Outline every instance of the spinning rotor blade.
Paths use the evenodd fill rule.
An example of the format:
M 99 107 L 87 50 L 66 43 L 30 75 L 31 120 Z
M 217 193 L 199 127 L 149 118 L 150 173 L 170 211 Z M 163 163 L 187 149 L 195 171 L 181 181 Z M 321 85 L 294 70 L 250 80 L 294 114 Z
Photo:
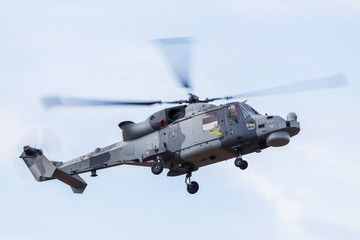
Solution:
M 99 100 L 90 99 L 72 98 L 68 98 L 56 96 L 51 96 L 49 97 L 44 97 L 43 96 L 42 101 L 46 108 L 50 108 L 58 106 L 108 106 L 129 105 L 138 105 L 147 106 L 155 104 L 161 104 L 164 102 L 160 101 L 143 101 L 145 102 L 139 101 L 121 101 Z
M 157 39 L 156 41 L 159 43 L 163 53 L 167 59 L 182 86 L 182 87 L 190 89 L 191 87 L 189 76 L 190 54 L 190 46 L 192 42 L 190 38 L 167 38 L 165 39 Z
M 45 128 L 35 128 L 30 131 L 24 135 L 21 139 L 18 144 L 17 149 L 22 149 L 24 146 L 29 145 L 36 148 L 41 149 L 44 151 L 49 152 L 53 154 L 60 153 L 62 149 L 62 146 L 61 141 L 58 135 L 52 130 Z
M 229 96 L 221 98 L 217 98 L 209 99 L 213 101 L 225 99 L 227 100 L 235 98 L 244 98 L 262 96 L 273 95 L 284 94 L 288 93 L 305 91 L 325 89 L 338 87 L 346 85 L 348 83 L 346 77 L 342 74 L 338 74 L 333 76 L 315 79 L 294 83 L 276 87 L 255 91 L 245 93 L 232 96 Z

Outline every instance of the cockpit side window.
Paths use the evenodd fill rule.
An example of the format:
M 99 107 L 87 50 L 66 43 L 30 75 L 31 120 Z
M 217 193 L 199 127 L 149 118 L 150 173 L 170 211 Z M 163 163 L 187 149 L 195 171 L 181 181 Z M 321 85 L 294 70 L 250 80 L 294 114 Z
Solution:
M 217 127 L 218 125 L 218 118 L 217 114 L 213 113 L 215 114 L 210 114 L 203 117 L 203 131 L 206 131 L 211 130 Z
M 244 118 L 246 118 L 250 116 L 251 114 L 251 113 L 243 104 L 239 104 L 239 106 Z
M 247 109 L 249 109 L 249 112 L 250 110 L 253 114 L 258 115 L 260 114 L 253 108 L 249 105 L 248 104 L 244 104 Z
M 252 115 L 258 115 L 259 113 L 249 105 L 247 104 L 242 103 L 240 104 L 239 105 L 241 110 L 244 117 L 245 118 Z

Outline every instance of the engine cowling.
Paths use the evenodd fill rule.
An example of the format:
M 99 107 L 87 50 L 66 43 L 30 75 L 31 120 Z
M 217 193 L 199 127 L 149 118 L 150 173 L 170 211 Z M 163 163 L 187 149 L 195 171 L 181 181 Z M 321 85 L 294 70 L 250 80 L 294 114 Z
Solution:
M 134 140 L 135 139 L 146 135 L 156 131 L 162 128 L 178 119 L 185 117 L 185 110 L 186 106 L 176 106 L 178 107 L 167 108 L 157 112 L 153 114 L 144 121 L 139 123 L 135 123 L 130 121 L 125 121 L 120 123 L 119 126 L 122 130 L 123 138 L 124 141 Z

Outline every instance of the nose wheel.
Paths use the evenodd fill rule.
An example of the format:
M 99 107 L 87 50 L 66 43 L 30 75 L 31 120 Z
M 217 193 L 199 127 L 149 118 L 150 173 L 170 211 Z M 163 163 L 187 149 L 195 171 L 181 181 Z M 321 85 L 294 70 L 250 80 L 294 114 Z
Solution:
M 199 189 L 199 184 L 195 181 L 191 181 L 191 179 L 192 173 L 190 172 L 189 171 L 186 175 L 185 180 L 186 186 L 187 184 L 187 189 L 188 193 L 193 194 L 195 194 Z

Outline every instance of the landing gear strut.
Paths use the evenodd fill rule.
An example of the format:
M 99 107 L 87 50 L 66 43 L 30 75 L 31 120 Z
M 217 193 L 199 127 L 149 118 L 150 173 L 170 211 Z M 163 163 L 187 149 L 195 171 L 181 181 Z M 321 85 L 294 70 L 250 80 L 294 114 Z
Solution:
M 187 189 L 188 193 L 193 194 L 195 194 L 199 189 L 199 184 L 195 181 L 191 181 L 192 172 L 188 172 L 186 175 L 185 180 L 186 186 L 187 184 Z
M 241 170 L 245 170 L 248 166 L 248 162 L 242 159 L 240 153 L 237 158 L 236 156 L 236 158 L 234 162 L 235 166 L 240 168 Z
M 163 161 L 164 163 L 163 157 L 159 155 L 158 157 L 157 155 L 157 158 L 158 162 L 153 163 L 152 167 L 151 168 L 152 173 L 156 175 L 158 175 L 162 173 L 163 169 Z

